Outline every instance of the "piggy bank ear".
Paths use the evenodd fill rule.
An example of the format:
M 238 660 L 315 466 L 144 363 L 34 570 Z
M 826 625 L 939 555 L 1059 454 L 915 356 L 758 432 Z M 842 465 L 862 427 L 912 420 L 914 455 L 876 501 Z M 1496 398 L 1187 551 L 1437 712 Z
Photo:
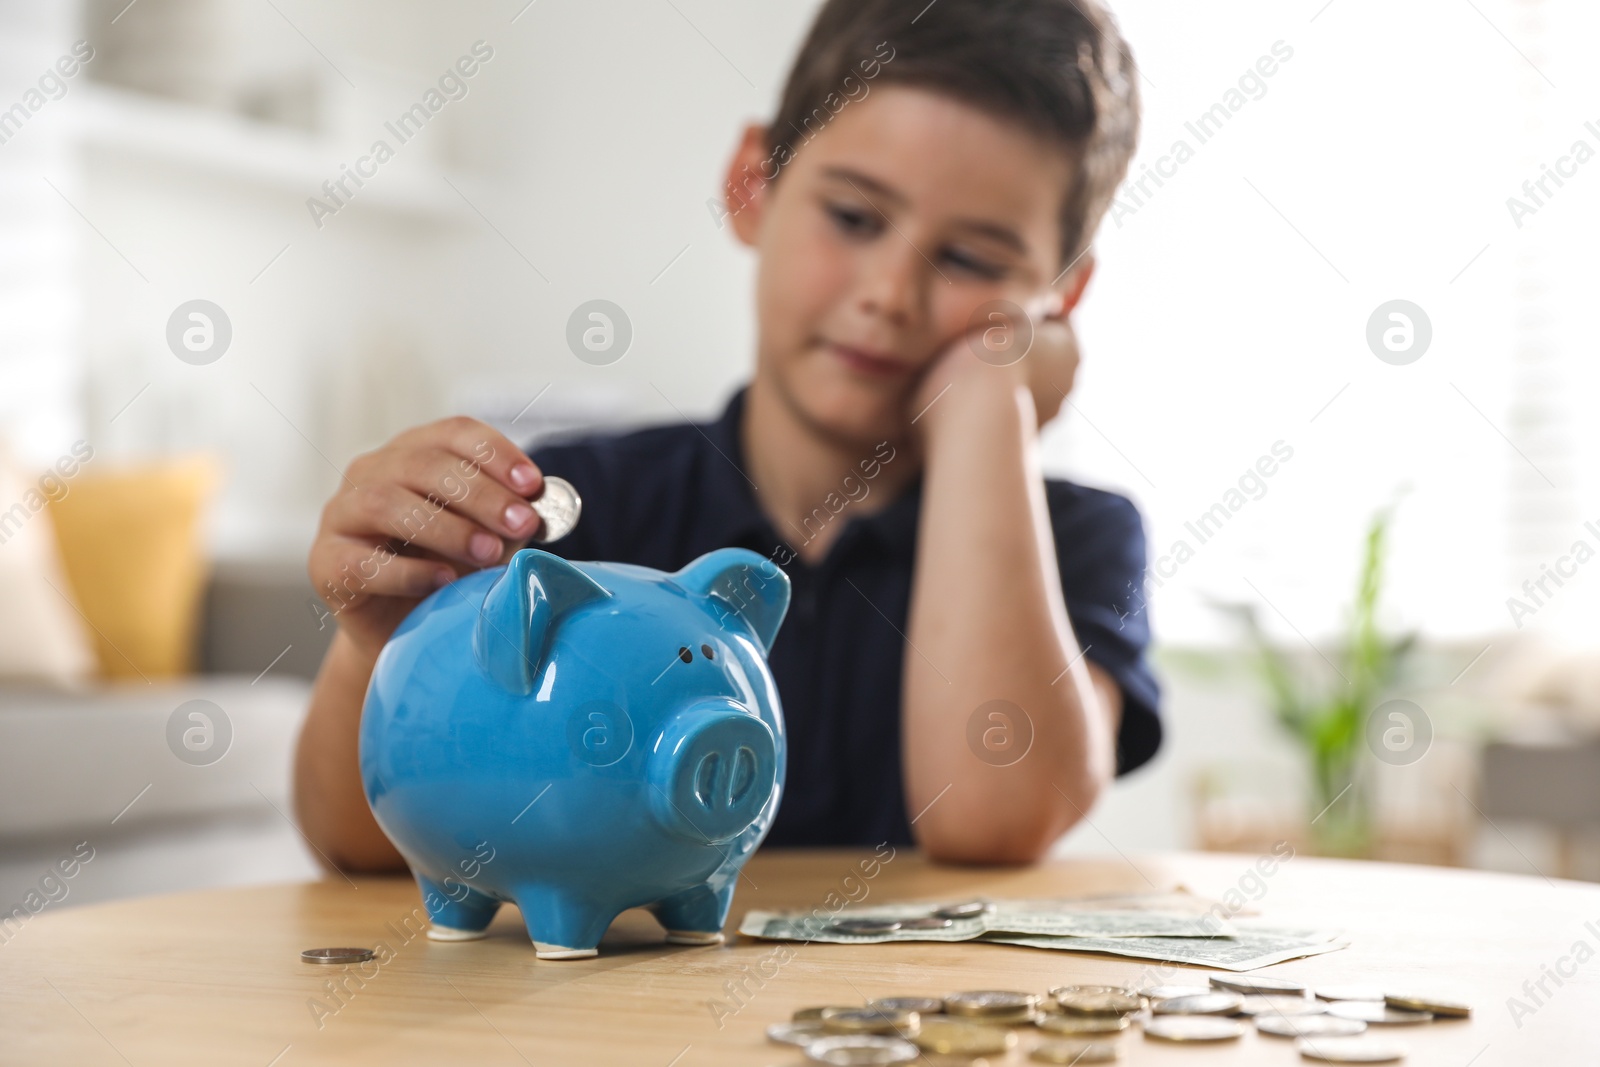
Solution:
M 749 626 L 766 650 L 770 650 L 790 601 L 791 587 L 789 577 L 772 561 L 750 550 L 737 548 L 723 548 L 703 555 L 674 574 L 673 579 L 682 589 L 710 596 L 712 611 L 720 617 L 732 614 Z
M 514 694 L 526 695 L 532 692 L 534 681 L 558 617 L 579 605 L 612 595 L 570 561 L 534 548 L 517 552 L 484 597 L 472 643 L 476 660 L 495 682 Z

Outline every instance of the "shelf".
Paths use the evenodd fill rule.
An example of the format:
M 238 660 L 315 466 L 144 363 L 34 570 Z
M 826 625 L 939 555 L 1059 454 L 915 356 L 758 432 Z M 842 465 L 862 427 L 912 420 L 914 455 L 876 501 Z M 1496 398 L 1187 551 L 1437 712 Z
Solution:
M 99 85 L 81 84 L 58 106 L 77 143 L 90 149 L 176 167 L 187 171 L 282 192 L 302 201 L 312 196 L 323 197 L 322 183 L 340 175 L 342 164 L 352 165 L 367 149 L 322 136 L 255 121 L 240 116 Z M 379 210 L 446 222 L 476 222 L 477 216 L 450 184 L 471 196 L 477 181 L 439 168 L 422 159 L 406 159 L 407 146 L 398 146 L 395 159 L 384 165 L 347 203 L 357 211 Z M 372 135 L 395 145 L 395 138 L 381 130 Z

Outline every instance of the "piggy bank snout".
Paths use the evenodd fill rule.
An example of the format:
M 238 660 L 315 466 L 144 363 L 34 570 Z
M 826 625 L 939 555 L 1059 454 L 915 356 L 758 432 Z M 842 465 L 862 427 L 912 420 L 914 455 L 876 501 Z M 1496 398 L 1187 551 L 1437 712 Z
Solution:
M 667 722 L 652 752 L 648 770 L 651 808 L 657 822 L 672 836 L 697 843 L 718 843 L 732 839 L 753 824 L 770 797 L 776 778 L 776 746 L 773 733 L 763 721 L 730 701 L 709 701 L 681 710 Z

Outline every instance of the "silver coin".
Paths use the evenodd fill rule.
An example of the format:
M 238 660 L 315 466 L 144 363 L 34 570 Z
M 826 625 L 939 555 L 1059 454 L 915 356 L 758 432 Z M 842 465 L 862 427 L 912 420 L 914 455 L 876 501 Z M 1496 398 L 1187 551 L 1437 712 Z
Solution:
M 990 902 L 982 900 L 974 900 L 937 908 L 931 913 L 934 917 L 954 920 L 978 917 L 992 910 L 993 906 Z
M 937 1015 L 943 1012 L 943 999 L 926 997 L 892 997 L 873 1000 L 868 1003 L 867 1008 L 887 1012 L 913 1012 L 922 1015 Z
M 1377 986 L 1350 984 L 1352 985 L 1338 985 L 1316 986 L 1315 995 L 1322 1000 L 1333 1001 L 1383 1001 L 1385 997 L 1383 990 Z
M 1219 992 L 1192 996 L 1171 998 L 1155 1002 L 1150 1009 L 1157 1015 L 1222 1015 L 1233 1014 L 1239 1010 L 1243 998 L 1237 994 Z
M 1383 1003 L 1360 1001 L 1347 1001 L 1331 1004 L 1328 1009 L 1328 1015 L 1357 1020 L 1374 1025 L 1408 1025 L 1429 1022 L 1434 1018 L 1433 1013 L 1403 1010 L 1389 1007 Z
M 1031 1049 L 1030 1058 L 1040 1063 L 1069 1065 L 1116 1062 L 1123 1056 L 1121 1044 L 1107 1042 L 1057 1041 L 1045 1041 Z
M 1367 1024 L 1361 1021 L 1326 1015 L 1286 1016 L 1261 1015 L 1254 1019 L 1258 1032 L 1275 1036 L 1293 1038 L 1310 1036 L 1323 1037 L 1346 1037 L 1361 1034 L 1367 1029 Z
M 1286 1016 L 1304 1016 L 1321 1014 L 1327 1011 L 1327 1004 L 1311 998 L 1286 995 L 1248 995 L 1243 997 L 1238 1013 L 1251 1016 L 1269 1015 Z
M 914 1062 L 921 1056 L 916 1046 L 898 1038 L 869 1035 L 838 1035 L 816 1039 L 803 1046 L 805 1056 L 812 1061 L 844 1067 L 856 1067 L 860 1065 L 888 1065 Z
M 862 935 L 871 935 L 894 932 L 901 928 L 900 921 L 885 919 L 863 919 L 839 919 L 829 924 L 827 931 L 838 933 Z
M 948 929 L 954 926 L 953 920 L 938 916 L 927 916 L 900 920 L 900 930 L 937 930 Z
M 1335 1063 L 1374 1063 L 1391 1062 L 1403 1059 L 1407 1051 L 1405 1045 L 1374 1040 L 1366 1037 L 1329 1038 L 1313 1037 L 1302 1037 L 1296 1041 L 1296 1048 L 1304 1058 Z
M 943 998 L 947 1013 L 967 1017 L 1001 1015 L 1016 1013 L 1031 1013 L 1038 1007 L 1040 999 L 1036 994 L 999 990 L 977 990 L 950 994 Z
M 356 947 L 333 947 L 331 948 L 317 948 L 305 950 L 301 953 L 301 959 L 305 962 L 316 964 L 351 964 L 367 962 L 375 958 L 375 952 L 369 949 Z
M 565 479 L 555 476 L 547 476 L 544 480 L 544 489 L 541 497 L 529 503 L 543 521 L 540 532 L 534 539 L 535 543 L 545 544 L 559 540 L 571 532 L 578 523 L 582 507 L 581 499 L 575 487 Z
M 1143 1025 L 1143 1031 L 1146 1038 L 1178 1042 L 1197 1042 L 1230 1040 L 1240 1038 L 1245 1032 L 1245 1025 L 1237 1020 L 1205 1015 L 1201 1016 L 1155 1016 Z
M 803 1047 L 825 1035 L 824 1027 L 820 1021 L 804 1021 L 772 1024 L 767 1027 L 766 1033 L 769 1040 L 773 1042 Z
M 1307 989 L 1304 984 L 1280 978 L 1240 974 L 1211 974 L 1210 979 L 1212 987 L 1244 994 L 1307 994 Z
M 1208 994 L 1212 990 L 1206 986 L 1170 985 L 1157 985 L 1138 990 L 1139 994 L 1153 1001 L 1167 1000 L 1179 997 L 1203 995 Z

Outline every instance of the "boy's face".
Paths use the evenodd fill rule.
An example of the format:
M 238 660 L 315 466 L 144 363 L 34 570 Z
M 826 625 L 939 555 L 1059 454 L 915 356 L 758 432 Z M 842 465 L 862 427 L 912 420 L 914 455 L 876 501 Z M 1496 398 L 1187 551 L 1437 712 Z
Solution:
M 1068 154 L 1040 137 L 950 98 L 916 88 L 888 85 L 847 106 L 813 139 L 800 145 L 775 184 L 752 179 L 769 155 L 760 126 L 749 127 L 730 167 L 729 179 L 745 199 L 729 194 L 727 206 L 740 239 L 758 250 L 758 376 L 809 427 L 839 441 L 861 443 L 905 439 L 913 415 L 908 406 L 922 374 L 947 346 L 967 332 L 980 305 L 1002 298 L 1023 307 L 1048 296 L 1054 309 L 1071 308 L 1091 266 L 1088 256 L 1066 277 L 1061 277 L 1059 212 L 1073 174 Z

